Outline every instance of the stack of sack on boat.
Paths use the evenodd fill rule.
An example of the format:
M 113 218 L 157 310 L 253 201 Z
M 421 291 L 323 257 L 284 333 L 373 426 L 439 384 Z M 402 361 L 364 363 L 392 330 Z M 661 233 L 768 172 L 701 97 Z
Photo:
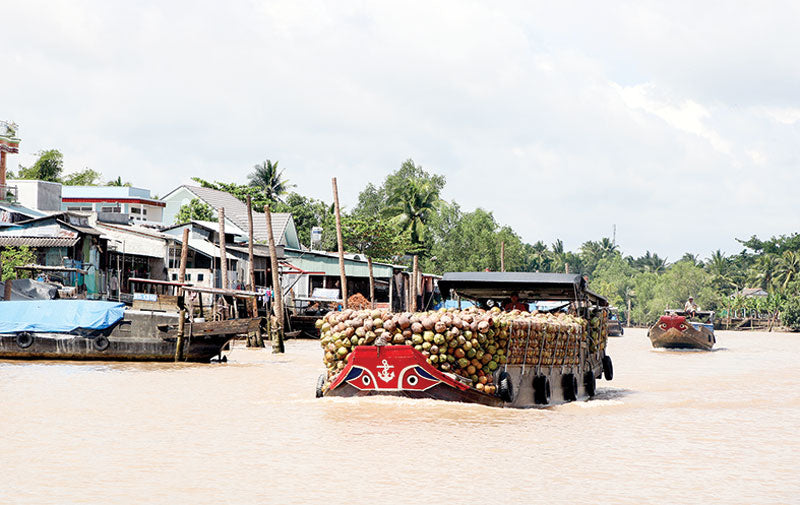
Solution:
M 450 372 L 471 380 L 475 388 L 491 394 L 497 389 L 493 384 L 493 372 L 506 363 L 550 366 L 574 364 L 578 362 L 580 348 L 587 348 L 593 352 L 605 348 L 602 311 L 593 311 L 591 321 L 564 313 L 555 314 L 520 311 L 503 312 L 496 308 L 485 310 L 472 307 L 464 310 L 454 309 L 415 313 L 394 313 L 384 310 L 347 310 L 329 313 L 315 323 L 321 334 L 321 346 L 325 351 L 324 360 L 330 378 L 344 368 L 351 350 L 359 345 L 409 345 L 421 352 L 430 364 L 443 372 Z

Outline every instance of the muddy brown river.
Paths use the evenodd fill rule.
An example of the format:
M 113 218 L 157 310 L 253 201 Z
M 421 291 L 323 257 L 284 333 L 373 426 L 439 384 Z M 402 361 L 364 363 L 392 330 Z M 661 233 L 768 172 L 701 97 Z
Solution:
M 286 355 L 235 347 L 227 364 L 138 364 L 0 361 L 0 470 L 0 504 L 217 504 L 296 503 L 323 504 L 445 503 L 762 504 L 800 503 L 800 335 L 717 331 L 718 349 L 713 352 L 653 351 L 644 330 L 627 330 L 623 338 L 611 338 L 608 351 L 614 360 L 615 380 L 600 382 L 596 399 L 542 410 L 515 410 L 431 401 L 388 398 L 354 399 L 314 399 L 314 384 L 323 367 L 317 341 L 289 341 Z

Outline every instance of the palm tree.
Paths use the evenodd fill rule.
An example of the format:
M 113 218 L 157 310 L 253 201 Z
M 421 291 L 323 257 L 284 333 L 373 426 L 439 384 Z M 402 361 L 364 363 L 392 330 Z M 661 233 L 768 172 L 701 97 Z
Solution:
M 287 193 L 290 188 L 296 186 L 288 183 L 288 180 L 282 178 L 283 170 L 278 170 L 278 162 L 272 162 L 269 159 L 264 162 L 254 165 L 254 172 L 248 176 L 250 186 L 259 188 L 264 192 L 266 197 L 273 201 L 281 201 L 281 196 Z
M 438 192 L 430 183 L 411 180 L 396 193 L 389 196 L 389 205 L 385 211 L 385 215 L 404 232 L 409 232 L 411 241 L 413 246 L 421 246 L 424 229 L 431 215 L 435 210 L 439 199 Z
M 775 282 L 776 271 L 778 266 L 778 259 L 776 255 L 767 253 L 760 256 L 756 259 L 755 263 L 751 269 L 749 279 L 755 285 L 763 289 L 770 291 L 772 290 Z
M 660 258 L 656 253 L 652 253 L 648 250 L 645 255 L 634 260 L 634 264 L 636 267 L 644 272 L 658 273 L 662 273 L 666 270 L 667 258 Z
M 778 263 L 776 275 L 776 280 L 781 283 L 781 288 L 785 291 L 788 285 L 794 280 L 795 280 L 800 272 L 800 255 L 799 255 L 793 251 L 784 251 Z
M 602 237 L 598 243 L 599 249 L 601 253 L 601 257 L 606 258 L 612 255 L 618 251 L 618 246 L 610 239 L 606 237 Z
M 106 186 L 125 187 L 130 187 L 132 183 L 128 182 L 123 182 L 120 175 L 119 177 L 118 175 L 117 179 L 111 180 L 106 183 Z

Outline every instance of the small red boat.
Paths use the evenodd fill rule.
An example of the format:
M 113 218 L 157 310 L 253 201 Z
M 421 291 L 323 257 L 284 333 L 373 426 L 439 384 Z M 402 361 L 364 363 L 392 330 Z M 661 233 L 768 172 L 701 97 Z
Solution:
M 476 403 L 492 406 L 522 408 L 548 406 L 592 397 L 596 392 L 596 380 L 603 377 L 611 381 L 613 374 L 612 359 L 604 354 L 607 337 L 605 299 L 586 289 L 585 281 L 580 275 L 558 274 L 477 272 L 473 273 L 447 273 L 438 283 L 444 297 L 449 294 L 469 299 L 484 307 L 498 306 L 513 294 L 523 301 L 559 301 L 564 303 L 547 305 L 560 316 L 540 313 L 546 321 L 558 321 L 561 316 L 568 319 L 567 310 L 574 313 L 571 330 L 551 331 L 557 326 L 538 326 L 534 318 L 509 323 L 509 340 L 504 355 L 508 359 L 490 375 L 495 386 L 488 392 L 473 380 L 442 369 L 430 363 L 429 355 L 410 345 L 355 345 L 349 353 L 343 368 L 330 378 L 327 374 L 320 375 L 317 385 L 317 397 L 332 396 L 351 397 L 385 395 Z

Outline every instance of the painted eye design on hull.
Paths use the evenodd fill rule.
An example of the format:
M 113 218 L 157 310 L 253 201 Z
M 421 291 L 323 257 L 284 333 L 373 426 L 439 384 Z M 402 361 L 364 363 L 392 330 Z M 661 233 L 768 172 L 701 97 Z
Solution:
M 365 373 L 361 379 L 362 384 L 365 386 L 370 386 L 371 382 L 371 378 L 366 374 Z
M 668 326 L 666 323 L 662 322 L 659 326 L 663 329 L 666 330 Z
M 681 330 L 683 330 L 687 329 L 687 325 L 683 323 L 682 322 L 679 326 L 680 331 Z
M 406 382 L 409 386 L 413 386 L 412 387 L 417 385 L 419 381 L 418 377 L 415 375 L 409 375 L 406 380 Z

